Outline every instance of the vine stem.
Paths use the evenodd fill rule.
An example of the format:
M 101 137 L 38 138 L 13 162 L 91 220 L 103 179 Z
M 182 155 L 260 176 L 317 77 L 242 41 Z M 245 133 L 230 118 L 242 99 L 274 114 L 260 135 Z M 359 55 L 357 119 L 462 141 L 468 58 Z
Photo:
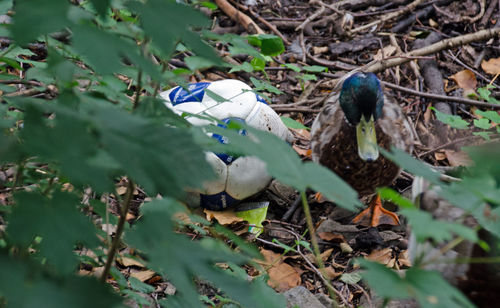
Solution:
M 313 250 L 320 273 L 322 277 L 321 277 L 327 288 L 329 293 L 330 298 L 332 298 L 334 305 L 334 307 L 338 307 L 337 297 L 336 295 L 336 291 L 331 284 L 327 277 L 323 261 L 321 257 L 317 237 L 316 239 L 316 234 L 312 219 L 312 218 L 306 194 L 303 190 L 301 193 L 300 191 L 302 202 L 303 208 L 311 239 Z
M 107 258 L 104 270 L 100 278 L 101 282 L 105 282 L 108 275 L 116 254 L 124 228 L 127 213 L 131 203 L 133 194 L 135 187 L 135 185 L 131 179 L 129 178 L 126 192 L 125 197 L 121 206 L 121 210 L 120 217 L 117 228 L 116 234 L 111 246 L 108 252 Z

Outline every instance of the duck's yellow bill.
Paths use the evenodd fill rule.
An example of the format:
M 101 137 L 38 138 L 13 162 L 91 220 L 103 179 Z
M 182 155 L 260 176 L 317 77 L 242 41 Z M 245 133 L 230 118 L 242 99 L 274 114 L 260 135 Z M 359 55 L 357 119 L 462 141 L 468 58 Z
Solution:
M 360 121 L 356 126 L 356 130 L 358 149 L 358 153 L 361 159 L 365 161 L 374 161 L 378 158 L 379 154 L 377 143 L 374 120 L 372 115 L 368 121 L 362 115 Z

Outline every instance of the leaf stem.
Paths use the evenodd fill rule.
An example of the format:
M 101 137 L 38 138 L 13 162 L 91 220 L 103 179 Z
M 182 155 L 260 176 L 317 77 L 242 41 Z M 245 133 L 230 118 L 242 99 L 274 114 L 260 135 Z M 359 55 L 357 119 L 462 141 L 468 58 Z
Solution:
M 142 69 L 139 68 L 138 71 L 137 82 L 136 87 L 136 91 L 134 100 L 133 105 L 133 110 L 134 110 L 138 107 L 139 103 L 139 100 L 142 87 Z
M 309 206 L 306 194 L 303 190 L 301 193 L 300 191 L 301 196 L 304 213 L 306 217 L 306 220 L 308 227 L 314 254 L 316 259 L 316 261 L 323 279 L 322 279 L 326 286 L 328 290 L 331 299 L 333 299 L 334 307 L 338 307 L 337 297 L 335 290 L 329 281 L 326 274 L 324 264 L 322 259 L 320 253 L 318 242 L 315 231 Z
M 115 237 L 109 250 L 104 270 L 101 276 L 100 281 L 105 282 L 116 254 L 124 228 L 127 213 L 131 203 L 133 194 L 135 187 L 135 185 L 130 178 L 128 181 L 127 189 L 125 194 L 125 198 L 122 204 L 121 209 L 120 218 L 119 220 Z
M 15 193 L 16 190 L 19 186 L 22 178 L 22 174 L 24 170 L 24 161 L 23 161 L 19 163 L 17 170 L 14 177 L 12 188 L 12 192 Z

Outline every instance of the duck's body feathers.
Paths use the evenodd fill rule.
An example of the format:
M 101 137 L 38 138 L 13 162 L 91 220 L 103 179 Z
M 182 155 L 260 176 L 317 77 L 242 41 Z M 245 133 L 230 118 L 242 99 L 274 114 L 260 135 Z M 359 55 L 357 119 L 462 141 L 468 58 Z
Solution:
M 338 94 L 331 97 L 316 118 L 311 129 L 311 147 L 313 160 L 327 167 L 335 172 L 363 196 L 372 194 L 377 187 L 390 185 L 400 173 L 400 168 L 382 155 L 372 162 L 365 161 L 359 158 L 356 137 L 356 130 L 354 126 L 348 123 L 338 101 Z M 375 123 L 375 130 L 379 147 L 390 150 L 391 145 L 407 152 L 412 152 L 414 137 L 410 126 L 400 107 L 384 96 L 383 114 Z

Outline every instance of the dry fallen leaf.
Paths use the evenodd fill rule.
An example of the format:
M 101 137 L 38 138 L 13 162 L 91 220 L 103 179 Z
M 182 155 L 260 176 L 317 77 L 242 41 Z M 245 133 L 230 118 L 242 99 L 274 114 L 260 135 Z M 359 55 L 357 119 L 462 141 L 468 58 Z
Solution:
M 467 96 L 469 94 L 474 92 L 477 86 L 477 81 L 475 75 L 471 70 L 465 69 L 449 77 L 450 79 L 454 80 L 457 85 L 464 90 L 464 96 Z
M 412 264 L 409 258 L 409 255 L 408 250 L 403 250 L 405 251 L 400 252 L 398 256 L 398 262 L 400 267 L 403 268 L 407 268 L 412 266 Z
M 377 250 L 373 250 L 367 257 L 366 255 L 366 259 L 377 262 L 382 264 L 387 265 L 391 263 L 392 255 L 392 249 L 390 248 L 383 248 L 385 249 Z
M 331 241 L 340 243 L 341 242 L 345 242 L 345 239 L 343 235 L 330 232 L 318 232 L 318 236 L 323 240 L 327 241 Z
M 282 292 L 292 288 L 300 285 L 301 281 L 300 272 L 289 264 L 283 262 L 281 255 L 269 250 L 261 249 L 260 252 L 264 256 L 265 260 L 264 262 L 260 260 L 257 262 L 265 266 L 266 266 L 268 275 L 269 275 L 268 285 L 280 292 Z
M 320 47 L 313 47 L 313 53 L 316 55 L 328 52 L 329 51 L 329 47 L 327 46 L 324 46 Z
M 299 129 L 289 128 L 289 129 L 294 135 L 297 139 L 311 140 L 310 139 L 310 131 L 305 129 Z
M 396 47 L 392 45 L 389 45 L 381 49 L 380 48 L 374 56 L 374 60 L 381 60 L 386 58 L 392 55 L 396 51 Z
M 308 157 L 311 155 L 309 154 L 310 150 L 309 149 L 305 149 L 296 145 L 291 146 L 293 147 L 297 154 L 298 154 L 302 157 Z
M 146 267 L 145 266 L 143 263 L 135 259 L 127 257 L 118 257 L 116 261 L 126 267 L 132 266 L 136 266 L 142 268 Z
M 492 58 L 487 61 L 485 60 L 482 61 L 481 66 L 483 70 L 487 73 L 491 75 L 495 75 L 500 74 L 500 58 Z
M 444 150 L 444 153 L 449 162 L 450 166 L 470 166 L 472 162 L 470 158 L 466 152 L 460 151 L 448 150 Z
M 227 225 L 231 224 L 235 222 L 240 222 L 244 220 L 243 218 L 239 217 L 237 217 L 233 210 L 217 211 L 213 211 L 206 209 L 204 209 L 204 213 L 206 214 L 206 219 L 209 221 L 213 220 L 211 219 L 215 219 L 222 225 Z
M 437 161 L 440 161 L 445 159 L 446 157 L 446 156 L 443 152 L 439 151 L 438 151 L 434 153 L 434 156 Z
M 328 279 L 333 279 L 337 278 L 337 277 L 342 275 L 342 272 L 336 272 L 334 268 L 331 266 L 327 266 L 329 267 L 325 267 L 325 273 Z
M 151 278 L 155 275 L 155 272 L 151 270 L 140 271 L 132 270 L 131 269 L 130 276 L 135 278 L 143 282 L 150 279 Z

